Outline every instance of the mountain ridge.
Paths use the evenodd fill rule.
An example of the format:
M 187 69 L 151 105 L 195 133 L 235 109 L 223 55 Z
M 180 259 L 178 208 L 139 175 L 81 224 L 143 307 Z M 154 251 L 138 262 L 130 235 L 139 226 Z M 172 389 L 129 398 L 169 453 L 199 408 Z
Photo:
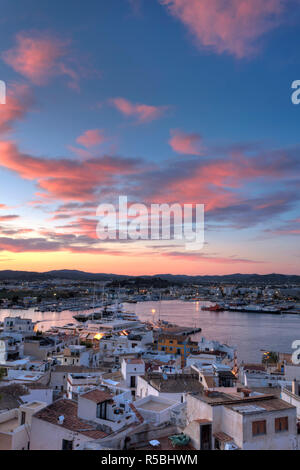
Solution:
M 155 279 L 159 278 L 170 282 L 183 283 L 214 282 L 220 281 L 223 282 L 227 281 L 234 282 L 252 282 L 259 281 L 279 283 L 290 282 L 300 283 L 300 275 L 293 275 L 273 273 L 263 275 L 254 273 L 252 274 L 246 274 L 236 273 L 224 275 L 202 275 L 166 274 L 144 275 L 137 276 L 127 275 L 122 275 L 111 273 L 93 273 L 77 270 L 62 269 L 64 270 L 53 270 L 44 272 L 4 270 L 0 270 L 0 280 L 19 280 L 28 281 L 54 279 L 97 281 L 114 281 L 118 280 L 123 281 L 133 279 Z

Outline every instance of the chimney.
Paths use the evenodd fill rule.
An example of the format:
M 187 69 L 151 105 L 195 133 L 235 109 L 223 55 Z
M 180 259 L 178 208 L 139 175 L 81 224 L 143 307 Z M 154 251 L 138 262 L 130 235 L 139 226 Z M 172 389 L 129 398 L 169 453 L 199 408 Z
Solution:
M 299 384 L 296 379 L 296 377 L 292 382 L 292 392 L 294 395 L 299 396 Z

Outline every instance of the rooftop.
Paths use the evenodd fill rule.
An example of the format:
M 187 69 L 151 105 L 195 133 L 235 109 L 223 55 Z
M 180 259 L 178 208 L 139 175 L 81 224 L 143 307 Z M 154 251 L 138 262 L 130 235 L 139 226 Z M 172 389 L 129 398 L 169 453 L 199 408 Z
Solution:
M 95 368 L 91 368 L 83 366 L 67 365 L 55 365 L 54 373 L 55 372 L 66 372 L 73 373 L 71 372 L 78 373 L 85 373 L 103 372 L 103 369 Z
M 136 358 L 126 358 L 125 361 L 129 364 L 144 364 L 144 361 L 142 359 Z
M 170 374 L 150 373 L 143 377 L 150 385 L 160 392 L 175 393 L 196 392 L 200 393 L 203 389 L 203 385 L 199 381 L 198 375 L 190 374 Z
M 13 418 L 9 420 L 1 423 L 0 424 L 0 432 L 5 433 L 13 432 L 19 425 L 18 422 L 18 418 Z
M 108 401 L 113 399 L 113 395 L 105 391 L 97 389 L 94 389 L 79 396 L 86 399 L 87 399 L 96 403 L 101 403 L 105 401 Z
M 168 408 L 173 405 L 170 403 L 166 403 L 150 399 L 150 400 L 147 401 L 138 405 L 136 405 L 138 409 L 140 409 L 158 412 L 162 411 Z
M 232 437 L 223 432 L 217 432 L 213 434 L 214 437 L 220 441 L 225 442 L 230 442 L 234 440 Z
M 258 400 L 252 402 L 248 404 L 232 405 L 227 405 L 227 407 L 241 414 L 252 414 L 269 412 L 273 411 L 277 411 L 296 408 L 294 406 L 280 399 L 276 398 L 270 398 L 266 397 L 262 397 Z
M 195 395 L 194 396 L 200 400 L 203 401 L 212 406 L 223 405 L 241 414 L 245 414 L 269 411 L 275 411 L 295 408 L 295 407 L 271 394 L 252 397 L 241 397 L 237 394 L 232 394 L 215 391 L 207 393 Z
M 54 425 L 60 426 L 67 429 L 71 431 L 77 432 L 86 436 L 92 439 L 100 439 L 105 437 L 109 434 L 99 430 L 88 422 L 78 418 L 77 413 L 77 403 L 71 400 L 65 399 L 61 399 L 56 401 L 50 405 L 46 407 L 33 416 L 36 418 L 45 421 Z M 63 424 L 58 424 L 58 419 L 60 416 L 64 416 Z

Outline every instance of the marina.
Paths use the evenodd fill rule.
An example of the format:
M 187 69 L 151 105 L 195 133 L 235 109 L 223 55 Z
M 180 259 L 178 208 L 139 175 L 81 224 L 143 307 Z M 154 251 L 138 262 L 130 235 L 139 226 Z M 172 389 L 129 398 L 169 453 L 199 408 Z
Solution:
M 142 321 L 163 320 L 192 330 L 197 340 L 200 333 L 195 331 L 199 328 L 206 337 L 237 346 L 238 355 L 241 360 L 250 361 L 260 360 L 260 349 L 276 350 L 284 352 L 291 352 L 292 343 L 297 337 L 297 331 L 300 331 L 300 315 L 292 315 L 288 313 L 277 314 L 263 313 L 258 314 L 236 311 L 214 311 L 202 310 L 202 307 L 208 307 L 215 304 L 207 301 L 188 302 L 181 300 L 172 301 L 153 301 L 124 304 L 124 311 L 133 313 Z M 73 317 L 75 313 L 71 311 L 55 312 L 37 312 L 33 309 L 21 310 L 15 310 L 1 309 L 0 314 L 0 322 L 8 315 L 15 316 L 19 315 L 30 318 L 37 323 L 37 328 L 44 332 L 54 326 L 63 326 L 69 323 L 77 323 Z M 92 320 L 93 310 L 89 309 L 83 312 L 83 315 L 88 315 Z

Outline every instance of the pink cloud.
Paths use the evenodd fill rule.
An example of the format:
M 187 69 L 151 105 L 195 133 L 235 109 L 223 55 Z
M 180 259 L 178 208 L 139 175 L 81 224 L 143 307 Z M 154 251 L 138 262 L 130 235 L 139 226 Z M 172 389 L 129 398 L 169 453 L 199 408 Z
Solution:
M 27 86 L 23 85 L 14 85 L 9 88 L 6 101 L 6 105 L 1 107 L 0 118 L 0 132 L 5 132 L 10 131 L 13 125 L 16 121 L 24 118 L 32 103 L 32 97 L 29 90 Z
M 94 157 L 84 161 L 80 161 L 72 159 L 50 159 L 37 157 L 21 153 L 13 142 L 9 141 L 0 141 L 0 165 L 17 173 L 24 179 L 32 180 L 36 180 L 40 188 L 46 192 L 38 194 L 41 198 L 70 200 L 79 201 L 93 201 L 102 186 L 106 186 L 110 187 L 112 183 L 123 175 L 133 174 L 138 173 L 137 160 L 108 156 Z
M 65 59 L 68 52 L 67 47 L 67 42 L 47 33 L 37 32 L 21 32 L 16 37 L 16 46 L 2 54 L 3 60 L 16 71 L 37 85 L 45 85 L 52 76 L 65 75 L 71 78 L 70 86 L 74 88 L 78 88 L 78 74 L 71 66 L 62 61 L 63 57 Z
M 135 187 L 137 194 L 144 194 L 144 199 L 156 203 L 172 203 L 180 201 L 182 203 L 204 203 L 207 212 L 240 204 L 246 198 L 243 189 L 248 182 L 254 181 L 259 185 L 266 187 L 267 183 L 279 180 L 287 182 L 294 178 L 295 170 L 298 166 L 297 159 L 292 151 L 281 151 L 264 154 L 259 153 L 250 157 L 242 152 L 233 150 L 224 158 L 218 158 L 214 157 L 197 159 L 193 158 L 182 161 L 176 161 L 162 169 L 144 173 L 139 180 L 139 186 Z
M 132 117 L 136 118 L 139 123 L 143 123 L 152 121 L 162 116 L 168 108 L 165 106 L 152 106 L 144 104 L 137 103 L 133 103 L 123 98 L 119 97 L 110 100 L 111 104 L 117 109 L 124 115 L 128 117 Z
M 73 152 L 73 153 L 77 155 L 82 159 L 88 159 L 93 158 L 93 154 L 89 151 L 85 149 L 80 148 L 72 146 L 68 146 L 68 149 Z
M 281 0 L 178 0 L 158 0 L 162 5 L 166 6 L 169 12 L 183 23 L 195 39 L 198 45 L 208 47 L 219 53 L 227 52 L 239 58 L 255 53 L 257 40 L 265 33 L 278 26 L 285 2 Z
M 180 154 L 195 155 L 201 155 L 203 152 L 202 143 L 202 139 L 200 135 L 196 134 L 188 134 L 183 132 L 179 130 L 171 130 L 171 137 L 169 141 L 170 145 L 174 151 Z
M 4 237 L 0 237 L 0 251 L 7 251 L 16 253 L 29 252 L 38 252 L 59 251 L 61 248 L 60 243 L 56 242 L 49 241 L 43 238 L 32 238 L 24 239 Z
M 7 221 L 15 220 L 16 219 L 20 217 L 17 215 L 2 215 L 4 216 L 0 216 L 0 222 Z
M 28 233 L 33 232 L 33 229 L 17 228 L 11 228 L 0 226 L 0 233 L 4 235 L 17 235 L 24 234 Z
M 76 139 L 76 142 L 83 146 L 87 148 L 94 147 L 100 145 L 105 142 L 108 138 L 104 135 L 104 131 L 100 129 L 91 129 L 93 130 L 88 130 L 86 131 L 80 136 Z

